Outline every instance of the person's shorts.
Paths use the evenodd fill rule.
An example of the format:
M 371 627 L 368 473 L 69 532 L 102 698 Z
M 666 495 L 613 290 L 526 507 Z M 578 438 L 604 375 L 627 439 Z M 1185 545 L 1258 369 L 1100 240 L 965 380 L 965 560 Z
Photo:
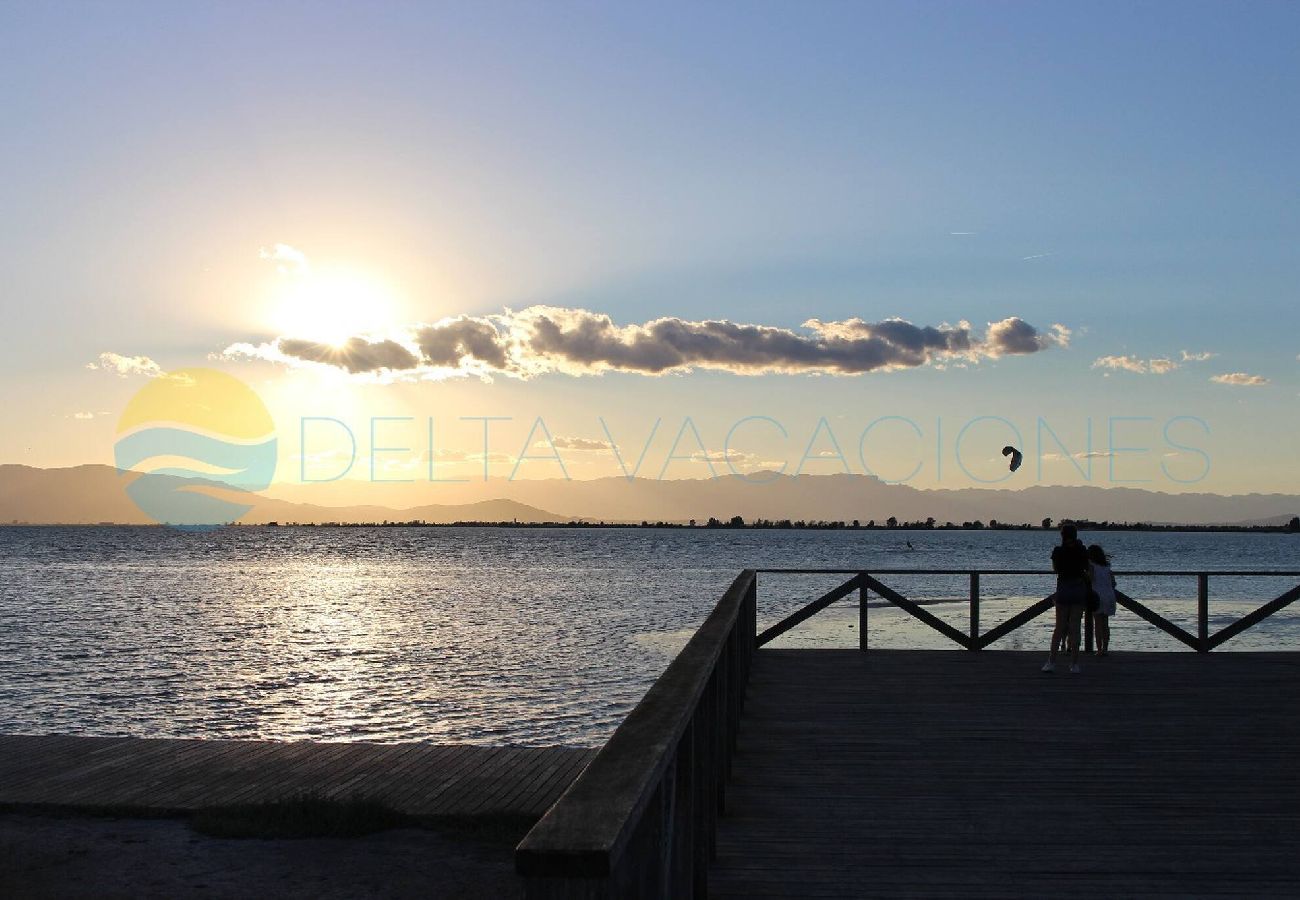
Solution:
M 1077 606 L 1082 609 L 1085 605 L 1087 600 L 1088 588 L 1086 582 L 1080 581 L 1076 583 L 1070 582 L 1059 585 L 1057 590 L 1053 597 L 1055 607 L 1070 607 Z

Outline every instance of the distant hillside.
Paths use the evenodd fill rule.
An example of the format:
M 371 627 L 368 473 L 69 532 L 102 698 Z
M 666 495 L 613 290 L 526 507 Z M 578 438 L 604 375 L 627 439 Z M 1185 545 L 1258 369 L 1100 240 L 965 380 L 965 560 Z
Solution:
M 770 483 L 754 483 L 732 476 L 709 479 L 654 480 L 614 477 L 569 481 L 558 479 L 453 483 L 372 484 L 345 480 L 322 484 L 276 484 L 271 492 L 282 499 L 331 505 L 362 502 L 401 507 L 416 502 L 468 502 L 489 495 L 552 511 L 565 518 L 618 522 L 707 520 L 710 516 L 776 519 L 881 522 L 892 516 L 904 521 L 990 521 L 1037 524 L 1045 517 L 1176 524 L 1222 524 L 1283 519 L 1300 514 L 1300 496 L 1285 494 L 1220 495 L 1205 493 L 1169 493 L 1125 487 L 1079 486 L 1034 486 L 1016 490 L 975 488 L 927 490 L 882 482 L 870 476 L 845 474 L 786 476 L 755 472 L 754 478 L 772 477 Z
M 120 524 L 152 524 L 152 520 L 137 508 L 124 490 L 136 477 L 172 481 L 191 489 L 204 490 L 254 507 L 239 520 L 252 525 L 275 521 L 308 523 L 339 522 L 347 523 L 421 520 L 434 523 L 465 521 L 516 521 L 529 523 L 567 521 L 564 517 L 511 500 L 497 499 L 461 504 L 433 504 L 404 509 L 370 505 L 331 507 L 268 498 L 200 480 L 157 475 L 121 474 L 111 466 L 89 465 L 58 469 L 42 469 L 18 465 L 0 465 L 0 525 L 18 522 L 32 524 L 94 524 L 104 522 Z
M 883 522 L 892 516 L 902 521 L 968 522 L 1039 523 L 1043 518 L 1175 524 L 1285 523 L 1300 512 L 1300 497 L 1282 494 L 1221 495 L 1202 493 L 1173 494 L 1129 488 L 1032 486 L 1021 490 L 968 489 L 926 490 L 882 482 L 866 475 L 777 476 L 762 484 L 733 477 L 673 480 L 627 479 L 496 481 L 453 484 L 342 484 L 275 485 L 276 497 L 242 494 L 255 508 L 240 521 L 354 522 L 392 520 L 561 522 L 575 519 L 616 522 L 708 520 L 739 515 L 746 519 Z M 132 477 L 166 478 L 170 476 L 121 476 L 110 466 L 87 466 L 47 470 L 13 465 L 0 466 L 0 522 L 23 521 L 45 523 L 148 522 L 123 491 Z M 205 490 L 228 492 L 227 488 L 190 482 Z M 345 501 L 365 496 L 366 503 Z M 448 502 L 427 503 L 432 496 Z
M 1022 490 L 963 489 L 925 490 L 882 482 L 868 475 L 780 476 L 765 484 L 749 483 L 735 477 L 674 481 L 609 478 L 590 481 L 523 481 L 497 486 L 503 496 L 575 516 L 598 519 L 703 520 L 710 516 L 779 519 L 884 521 L 892 516 L 906 522 L 934 517 L 939 523 L 994 519 L 1010 523 L 1038 523 L 1044 518 L 1196 524 L 1239 522 L 1292 516 L 1300 513 L 1300 497 L 1278 494 L 1219 495 L 1200 493 L 1173 494 L 1127 488 L 1033 486 Z

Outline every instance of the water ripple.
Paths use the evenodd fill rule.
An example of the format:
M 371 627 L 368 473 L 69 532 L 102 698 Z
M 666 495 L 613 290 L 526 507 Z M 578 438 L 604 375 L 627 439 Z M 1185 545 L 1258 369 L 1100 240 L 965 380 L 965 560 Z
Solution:
M 0 732 L 292 739 L 597 745 L 606 738 L 706 614 L 738 570 L 747 566 L 1042 567 L 1052 536 L 1034 532 L 910 532 L 915 551 L 903 554 L 903 540 L 888 532 L 243 528 L 192 535 L 159 528 L 4 528 L 0 530 Z M 1297 542 L 1287 535 L 1164 535 L 1135 533 L 1104 536 L 1119 568 L 1294 568 Z M 760 622 L 771 623 L 836 583 L 835 577 L 764 578 L 760 579 Z M 794 646 L 856 646 L 856 610 L 841 603 L 783 639 Z M 1212 586 L 1214 622 L 1224 624 L 1291 585 L 1228 579 Z M 933 631 L 894 610 L 871 610 L 873 646 L 943 646 Z M 985 627 L 1051 588 L 1044 579 L 986 578 Z M 1121 586 L 1192 628 L 1195 584 L 1128 580 Z M 920 576 L 895 579 L 907 595 L 958 601 L 930 608 L 964 628 L 964 579 Z M 1239 649 L 1297 647 L 1300 619 L 1292 609 L 1228 646 Z M 1129 616 L 1116 620 L 1115 649 L 1170 648 L 1170 640 Z M 1006 640 L 1007 647 L 1038 647 L 1046 642 L 1041 623 Z

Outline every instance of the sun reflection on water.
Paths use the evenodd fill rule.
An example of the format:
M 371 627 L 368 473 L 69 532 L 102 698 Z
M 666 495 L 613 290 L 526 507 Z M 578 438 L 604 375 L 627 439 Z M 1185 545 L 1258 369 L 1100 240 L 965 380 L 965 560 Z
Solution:
M 739 569 L 748 565 L 897 566 L 891 535 L 867 532 L 546 531 L 509 529 L 231 529 L 198 536 L 148 528 L 0 528 L 0 731 L 197 737 L 598 745 L 675 654 Z M 1019 533 L 977 534 L 914 535 L 908 566 L 1040 566 L 1051 537 Z M 1287 536 L 1197 535 L 1196 560 L 1206 568 L 1285 567 L 1291 557 Z M 1187 535 L 1116 535 L 1107 543 L 1128 567 L 1181 568 Z M 835 579 L 760 577 L 760 625 L 770 624 L 835 584 Z M 781 640 L 789 645 L 856 647 L 857 610 L 840 603 Z M 941 637 L 895 610 L 872 609 L 871 646 L 945 647 Z M 1212 587 L 1211 613 L 1220 624 L 1290 587 L 1275 580 L 1225 583 Z M 1194 616 L 1195 584 L 1124 583 L 1120 584 L 1158 610 L 1186 623 Z M 1031 584 L 987 583 L 983 620 L 986 629 L 1020 608 L 1050 581 L 1040 578 Z M 1297 646 L 1300 612 L 1294 608 L 1225 648 Z M 1168 638 L 1122 613 L 1115 626 L 1114 649 L 1175 649 Z M 950 579 L 912 580 L 908 595 L 961 598 L 963 589 Z M 1046 646 L 1045 619 L 1006 641 L 1007 648 Z M 966 627 L 964 602 L 928 607 L 959 628 Z

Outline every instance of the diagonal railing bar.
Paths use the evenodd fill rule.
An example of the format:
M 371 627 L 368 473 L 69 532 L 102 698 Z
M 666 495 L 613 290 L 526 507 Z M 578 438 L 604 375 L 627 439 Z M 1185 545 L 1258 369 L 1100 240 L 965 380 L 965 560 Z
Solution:
M 1252 612 L 1242 617 L 1206 639 L 1205 646 L 1206 651 L 1215 648 L 1262 621 L 1300 598 L 1300 584 Z
M 981 651 L 1051 609 L 1051 597 L 1033 603 L 1028 607 L 987 632 L 979 633 L 980 575 L 1015 576 L 1052 576 L 1051 571 L 1008 569 L 873 569 L 871 573 L 861 570 L 820 568 L 765 568 L 752 571 L 766 575 L 851 575 L 850 580 L 758 635 L 757 645 L 765 644 L 857 589 L 864 593 L 859 599 L 859 649 L 867 651 L 866 591 L 875 590 L 882 598 L 966 649 Z M 1195 651 L 1206 654 L 1300 599 L 1300 584 L 1213 634 L 1209 635 L 1209 578 L 1214 577 L 1298 577 L 1300 570 L 1216 570 L 1212 571 L 1158 570 L 1123 571 L 1122 576 L 1163 577 L 1194 577 L 1197 582 L 1197 631 L 1195 635 L 1122 592 L 1117 591 L 1117 602 L 1139 618 Z M 880 582 L 880 575 L 967 575 L 970 579 L 970 617 L 969 634 L 961 631 L 924 609 L 922 603 L 911 600 Z M 1085 618 L 1085 649 L 1092 649 L 1092 618 Z
M 847 596 L 859 587 L 861 575 L 856 575 L 848 581 L 808 604 L 762 632 L 756 639 L 756 645 L 760 647 L 803 622 L 833 603 Z
M 1120 591 L 1116 591 L 1116 597 L 1118 604 L 1130 610 L 1144 620 L 1195 650 L 1200 651 L 1201 647 L 1199 639 L 1177 625 Z
M 997 641 L 1053 608 L 1052 598 L 1048 597 L 1033 604 L 1021 612 L 981 635 L 975 640 L 975 649 L 982 649 Z
M 960 645 L 967 649 L 973 649 L 973 643 L 970 637 L 926 610 L 920 605 L 900 594 L 866 573 L 861 573 L 859 579 L 863 586 L 876 591 L 880 596 Z

